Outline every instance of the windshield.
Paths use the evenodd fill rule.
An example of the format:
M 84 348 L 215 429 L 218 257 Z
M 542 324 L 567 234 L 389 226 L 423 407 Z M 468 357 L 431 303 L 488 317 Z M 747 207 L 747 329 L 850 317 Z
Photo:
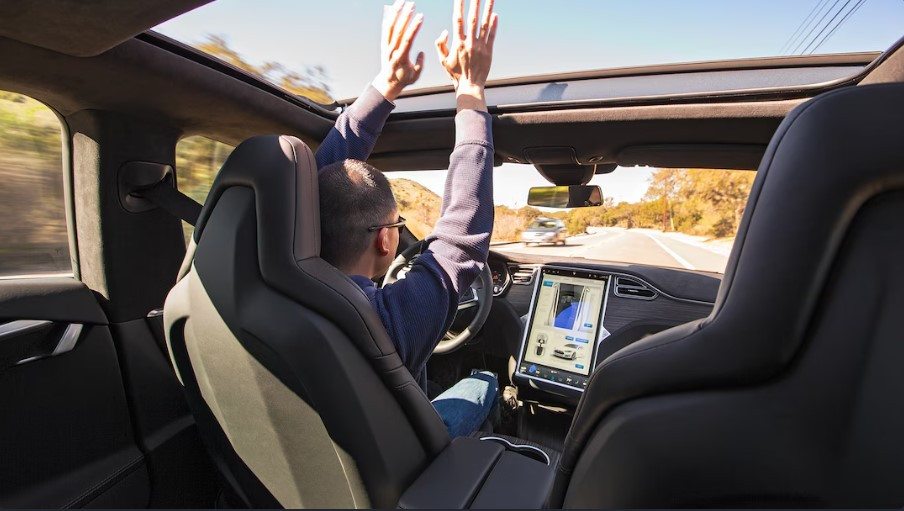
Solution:
M 505 164 L 494 169 L 495 222 L 491 242 L 493 250 L 513 255 L 526 254 L 661 266 L 723 273 L 755 175 L 752 171 L 730 170 L 653 168 L 641 167 L 618 168 L 610 174 L 594 176 L 590 183 L 601 187 L 604 197 L 603 206 L 565 209 L 538 208 L 525 205 L 529 189 L 534 186 L 550 186 L 532 166 Z M 408 227 L 417 238 L 423 238 L 431 231 L 439 215 L 446 171 L 387 172 L 402 215 L 408 220 Z
M 636 66 L 777 56 L 885 51 L 901 36 L 904 23 L 904 1 L 761 0 L 753 2 L 717 0 L 652 0 L 596 1 L 498 0 L 495 6 L 504 36 L 497 39 L 491 79 L 496 79 Z M 334 0 L 327 2 L 300 2 L 293 0 L 217 0 L 157 26 L 154 30 L 258 75 L 283 88 L 322 103 L 358 96 L 370 79 L 379 72 L 379 35 L 383 4 L 391 1 Z M 435 60 L 434 40 L 443 29 L 451 29 L 452 1 L 420 1 L 416 6 L 426 19 L 412 51 L 427 55 L 425 70 L 414 88 L 449 85 L 448 79 Z

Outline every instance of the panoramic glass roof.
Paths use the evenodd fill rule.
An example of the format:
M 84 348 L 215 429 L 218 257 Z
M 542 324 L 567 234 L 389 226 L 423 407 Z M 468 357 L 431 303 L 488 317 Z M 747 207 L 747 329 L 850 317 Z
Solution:
M 776 56 L 884 51 L 904 34 L 904 0 L 758 0 L 750 3 L 731 0 L 559 0 L 495 0 L 500 20 L 491 79 L 649 65 Z M 376 0 L 332 0 L 325 2 L 286 0 L 218 0 L 157 26 L 154 30 L 262 76 L 289 91 L 324 103 L 357 96 L 379 70 L 378 40 L 383 3 Z M 424 73 L 414 88 L 440 86 L 450 83 L 437 64 L 433 42 L 443 29 L 451 28 L 452 0 L 421 0 L 416 7 L 426 17 L 413 51 L 424 51 L 427 57 Z

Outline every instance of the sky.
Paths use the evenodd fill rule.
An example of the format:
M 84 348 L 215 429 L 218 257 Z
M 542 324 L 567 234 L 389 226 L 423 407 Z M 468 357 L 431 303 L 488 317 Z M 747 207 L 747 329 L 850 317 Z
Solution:
M 812 49 L 829 31 L 817 39 L 821 27 L 841 11 L 838 21 L 862 0 L 496 0 L 499 24 L 490 79 L 631 66 L 785 55 Z M 325 67 L 332 96 L 338 99 L 357 97 L 377 73 L 380 66 L 378 40 L 384 2 L 376 0 L 217 0 L 158 26 L 155 30 L 189 44 L 200 43 L 208 33 L 225 37 L 229 46 L 255 65 L 271 60 L 297 70 L 319 65 Z M 815 53 L 830 53 L 885 50 L 904 34 L 904 0 L 863 0 L 861 5 Z M 451 30 L 452 0 L 420 0 L 415 7 L 426 17 L 411 55 L 423 50 L 427 61 L 421 77 L 412 88 L 449 84 L 437 60 L 434 41 L 443 29 Z M 619 169 L 610 175 L 594 177 L 607 196 L 632 202 L 643 195 L 651 169 Z M 514 196 L 527 197 L 527 181 L 548 184 L 534 171 L 507 164 L 496 170 L 496 203 L 517 206 Z M 440 192 L 444 172 L 413 173 L 392 173 L 391 177 L 411 177 Z

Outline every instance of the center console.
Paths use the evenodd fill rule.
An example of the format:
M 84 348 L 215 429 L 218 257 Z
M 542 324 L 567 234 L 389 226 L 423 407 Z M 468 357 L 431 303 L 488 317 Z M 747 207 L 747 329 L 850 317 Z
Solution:
M 593 270 L 550 266 L 542 266 L 534 280 L 535 284 L 531 305 L 514 377 L 516 382 L 565 396 L 579 397 L 586 387 L 591 373 L 595 365 L 599 343 L 609 334 L 603 325 L 611 275 Z
M 427 466 L 399 500 L 398 507 L 404 509 L 542 509 L 553 484 L 555 475 L 555 466 L 524 455 L 520 452 L 494 441 L 494 437 L 480 438 L 458 437 Z

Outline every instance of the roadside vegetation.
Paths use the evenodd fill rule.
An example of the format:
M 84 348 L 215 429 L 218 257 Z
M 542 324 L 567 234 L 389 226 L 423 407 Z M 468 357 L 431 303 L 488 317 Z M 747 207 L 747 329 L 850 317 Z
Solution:
M 735 236 L 755 176 L 755 172 L 712 169 L 660 169 L 651 176 L 647 191 L 642 200 L 633 203 L 621 202 L 616 204 L 610 199 L 605 199 L 602 207 L 573 209 L 562 217 L 571 234 L 586 232 L 589 227 L 617 226 L 627 228 L 649 228 L 715 238 Z
M 67 231 L 63 203 L 62 148 L 60 123 L 53 112 L 44 105 L 25 96 L 10 92 L 0 91 L 0 162 L 0 206 L 4 220 L 0 226 L 0 274 L 43 272 L 64 272 L 70 270 Z
M 225 37 L 211 34 L 207 34 L 202 42 L 194 45 L 197 49 L 222 60 L 227 63 L 263 79 L 291 93 L 324 105 L 329 105 L 334 103 L 328 83 L 329 78 L 324 67 L 320 66 L 310 66 L 299 72 L 289 69 L 277 62 L 265 62 L 256 66 L 244 58 L 238 52 L 230 48 Z

